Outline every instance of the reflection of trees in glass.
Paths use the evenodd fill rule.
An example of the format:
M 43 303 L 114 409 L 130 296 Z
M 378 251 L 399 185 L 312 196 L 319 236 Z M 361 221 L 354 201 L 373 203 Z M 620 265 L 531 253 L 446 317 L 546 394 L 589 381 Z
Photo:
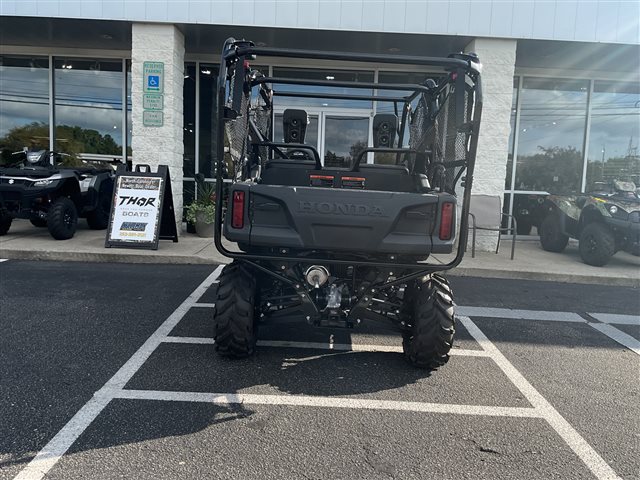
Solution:
M 592 190 L 596 182 L 604 182 L 609 183 L 613 180 L 633 181 L 636 185 L 640 185 L 640 156 L 636 155 L 628 155 L 624 157 L 619 157 L 609 158 L 604 161 L 589 161 L 587 164 L 587 179 L 588 177 L 587 191 Z
M 66 153 L 73 156 L 83 153 L 92 153 L 112 155 L 122 155 L 122 149 L 109 134 L 101 135 L 98 131 L 77 126 L 59 125 L 56 130 L 58 150 L 62 153 Z M 2 150 L 3 162 L 7 160 L 9 155 L 13 152 L 21 150 L 25 147 L 32 149 L 48 149 L 49 126 L 41 122 L 33 122 L 33 123 L 11 129 L 4 137 L 0 138 L 0 146 Z M 42 139 L 47 139 L 43 144 Z
M 327 149 L 325 156 L 325 166 L 332 167 L 341 167 L 346 168 L 351 167 L 360 153 L 367 148 L 367 142 L 361 141 L 357 141 L 351 145 L 349 149 L 349 155 L 339 155 L 332 151 Z M 361 163 L 366 163 L 366 158 L 364 158 Z
M 11 128 L 6 135 L 0 138 L 0 149 L 2 152 L 2 163 L 5 164 L 9 162 L 13 152 L 21 151 L 25 147 L 32 150 L 48 149 L 49 141 L 49 125 L 42 122 L 34 122 L 27 125 Z
M 545 147 L 539 146 L 540 153 L 524 156 L 518 156 L 517 174 L 515 189 L 546 191 L 553 193 L 568 193 L 572 191 L 574 186 L 579 185 L 582 173 L 579 167 L 582 163 L 582 153 L 573 146 L 563 147 Z
M 356 142 L 350 146 L 350 157 L 351 161 L 355 161 L 355 160 L 359 155 L 361 152 L 367 148 L 367 142 L 365 141 L 358 141 Z M 366 159 L 363 159 L 363 162 L 366 162 Z

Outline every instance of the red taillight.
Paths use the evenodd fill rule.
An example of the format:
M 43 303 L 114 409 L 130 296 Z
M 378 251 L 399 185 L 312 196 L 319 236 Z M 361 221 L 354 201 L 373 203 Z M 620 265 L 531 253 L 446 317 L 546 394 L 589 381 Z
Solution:
M 232 199 L 232 227 L 238 229 L 242 229 L 244 226 L 244 212 L 245 192 L 241 191 L 234 191 Z
M 450 240 L 452 236 L 453 222 L 454 204 L 448 202 L 442 204 L 441 210 L 441 214 L 439 236 L 440 240 Z

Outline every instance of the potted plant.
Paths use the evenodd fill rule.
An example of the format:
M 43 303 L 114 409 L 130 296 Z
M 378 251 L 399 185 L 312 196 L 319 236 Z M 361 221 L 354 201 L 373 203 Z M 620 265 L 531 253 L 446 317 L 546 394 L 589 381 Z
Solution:
M 187 221 L 195 225 L 197 235 L 204 238 L 209 238 L 213 237 L 214 229 L 215 204 L 216 200 L 215 184 L 210 182 L 206 182 L 200 173 L 196 177 L 196 191 L 195 200 L 186 206 L 186 217 Z

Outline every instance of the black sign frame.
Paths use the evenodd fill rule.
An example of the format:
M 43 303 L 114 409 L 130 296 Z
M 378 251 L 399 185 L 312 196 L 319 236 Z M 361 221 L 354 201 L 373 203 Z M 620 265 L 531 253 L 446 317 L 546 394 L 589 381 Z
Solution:
M 159 165 L 156 173 L 152 172 L 149 165 L 141 164 L 136 166 L 134 171 L 128 172 L 124 167 L 119 167 L 116 174 L 109 218 L 109 222 L 105 242 L 105 248 L 115 247 L 120 248 L 150 249 L 157 250 L 159 245 L 159 240 L 171 240 L 175 243 L 178 239 L 169 170 L 166 165 Z M 117 203 L 120 177 L 134 177 L 161 178 L 160 188 L 157 220 L 154 226 L 154 234 L 152 241 L 142 240 L 130 240 L 112 239 L 115 215 L 118 207 Z

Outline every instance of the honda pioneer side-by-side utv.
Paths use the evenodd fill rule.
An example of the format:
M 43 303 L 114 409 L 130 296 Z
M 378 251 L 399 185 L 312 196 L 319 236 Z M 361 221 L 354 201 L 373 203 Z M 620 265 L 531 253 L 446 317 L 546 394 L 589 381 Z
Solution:
M 58 164 L 64 155 L 46 150 L 28 151 L 14 153 L 17 159 L 13 165 L 0 167 L 0 235 L 8 234 L 13 218 L 29 219 L 35 227 L 46 227 L 53 238 L 60 240 L 70 239 L 75 235 L 78 217 L 85 217 L 91 229 L 107 229 L 115 172 L 109 164 L 99 168 L 88 165 L 84 167 L 65 167 Z
M 217 161 L 217 197 L 216 212 L 214 242 L 220 252 L 234 260 L 221 272 L 214 308 L 215 348 L 221 356 L 244 357 L 254 353 L 258 324 L 294 313 L 304 322 L 321 327 L 355 327 L 366 321 L 392 322 L 402 335 L 406 359 L 416 367 L 435 368 L 445 363 L 453 341 L 455 325 L 453 293 L 446 280 L 436 272 L 451 269 L 461 261 L 467 236 L 467 217 L 481 111 L 480 64 L 475 54 L 453 54 L 446 58 L 369 55 L 255 47 L 251 42 L 228 39 L 223 46 L 217 100 L 218 132 Z M 315 106 L 331 99 L 392 106 L 396 114 L 376 114 L 372 121 L 372 141 L 346 155 L 346 162 L 337 162 L 328 155 L 322 159 L 315 145 L 305 141 L 307 112 L 299 108 L 282 111 L 282 130 L 275 125 L 274 104 L 286 105 L 294 97 L 298 106 L 301 99 L 316 99 Z M 409 69 L 434 71 L 418 84 L 340 81 L 331 79 L 268 77 L 250 66 L 257 55 L 318 60 L 402 64 Z M 432 254 L 452 254 L 456 256 L 448 263 L 428 260 Z M 458 208 L 457 192 L 463 193 L 462 207 Z M 274 131 L 283 131 L 282 138 L 275 138 Z M 224 183 L 225 171 L 233 179 Z

